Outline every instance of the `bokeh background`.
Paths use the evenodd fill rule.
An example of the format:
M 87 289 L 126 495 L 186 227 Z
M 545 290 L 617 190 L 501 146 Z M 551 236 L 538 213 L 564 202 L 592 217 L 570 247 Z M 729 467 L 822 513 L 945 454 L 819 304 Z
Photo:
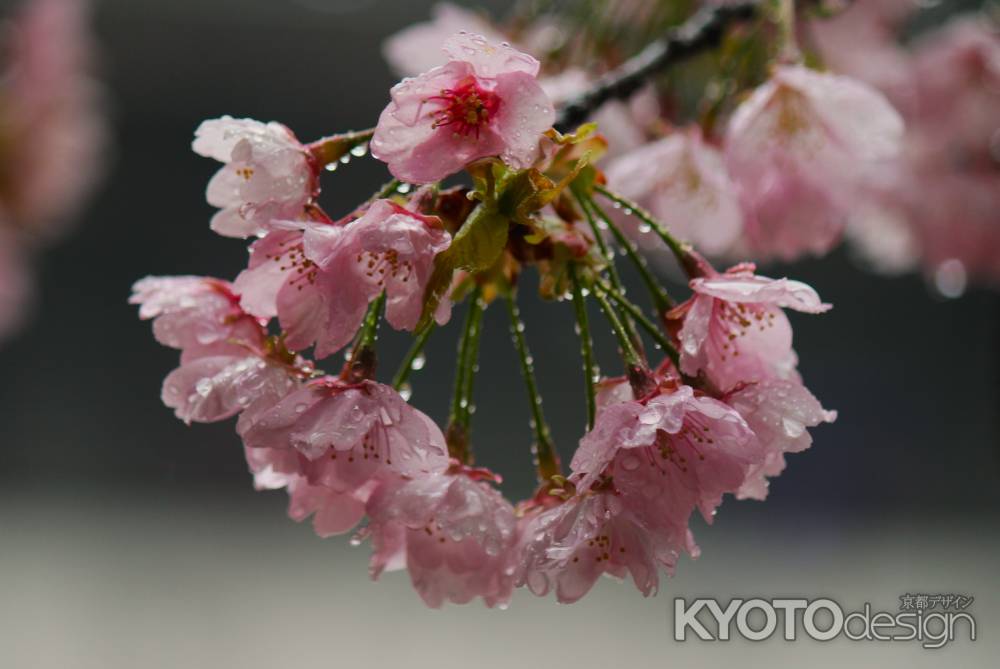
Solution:
M 102 0 L 93 11 L 116 143 L 109 178 L 73 233 L 40 259 L 37 312 L 27 329 L 0 349 L 0 667 L 168 667 L 381 666 L 404 662 L 411 666 L 715 666 L 731 660 L 749 667 L 796 661 L 812 666 L 994 666 L 1000 634 L 1000 587 L 998 583 L 1000 295 L 974 288 L 958 300 L 939 299 L 919 276 L 887 279 L 862 271 L 842 250 L 823 260 L 767 269 L 808 281 L 836 308 L 822 317 L 793 317 L 802 372 L 811 388 L 841 418 L 816 430 L 814 448 L 791 458 L 788 471 L 773 483 L 767 503 L 726 501 L 713 527 L 695 527 L 704 556 L 680 563 L 677 577 L 663 582 L 659 596 L 645 601 L 629 584 L 603 581 L 585 601 L 567 608 L 520 592 L 506 612 L 474 605 L 426 611 L 402 573 L 367 581 L 364 550 L 340 538 L 322 540 L 285 517 L 283 493 L 253 493 L 232 422 L 186 428 L 159 401 L 160 380 L 175 365 L 176 353 L 158 346 L 126 301 L 131 283 L 146 274 L 211 274 L 234 277 L 246 259 L 242 244 L 210 233 L 204 187 L 217 165 L 188 150 L 198 121 L 224 114 L 285 122 L 303 139 L 371 125 L 395 80 L 378 52 L 383 37 L 428 15 L 430 2 L 412 0 Z M 853 611 L 865 604 L 892 612 L 905 592 L 973 594 L 980 639 L 928 652 L 914 643 L 672 642 L 672 599 L 676 596 L 831 596 Z M 532 485 L 526 401 L 501 309 L 487 311 L 473 436 L 479 462 L 503 472 L 508 495 L 524 496 Z M 556 441 L 567 459 L 584 421 L 580 370 L 569 304 L 540 305 L 529 275 L 522 288 L 528 332 Z M 426 368 L 414 376 L 414 402 L 443 421 L 450 391 L 456 327 L 431 338 Z M 324 203 L 334 212 L 348 210 L 386 179 L 381 164 L 363 157 L 324 179 Z M 408 342 L 389 332 L 382 339 L 385 372 L 390 374 Z M 610 339 L 598 339 L 603 370 L 617 369 Z

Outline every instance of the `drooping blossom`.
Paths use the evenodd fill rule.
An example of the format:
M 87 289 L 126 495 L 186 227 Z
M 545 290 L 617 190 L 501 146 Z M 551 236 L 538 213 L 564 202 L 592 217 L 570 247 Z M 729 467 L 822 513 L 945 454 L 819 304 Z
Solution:
M 514 581 L 510 550 L 516 538 L 516 522 L 512 505 L 489 482 L 489 476 L 454 463 L 448 471 L 382 485 L 368 502 L 369 523 L 366 533 L 373 537 L 372 577 L 376 579 L 387 566 L 406 567 L 414 587 L 429 607 L 438 608 L 446 601 L 462 604 L 480 596 L 488 606 L 505 605 L 510 601 Z
M 439 2 L 432 7 L 430 20 L 409 26 L 389 37 L 382 45 L 383 55 L 394 71 L 401 76 L 412 77 L 419 75 L 445 63 L 446 57 L 441 50 L 441 45 L 449 38 L 463 30 L 481 35 L 491 43 L 501 43 L 507 38 L 478 12 L 447 2 Z
M 316 343 L 316 356 L 321 358 L 337 351 L 350 341 L 361 324 L 368 304 L 384 291 L 387 297 L 386 319 L 394 328 L 412 330 L 421 316 L 425 288 L 433 267 L 434 257 L 450 245 L 450 236 L 437 218 L 419 215 L 388 200 L 377 200 L 361 216 L 344 225 L 308 221 L 294 222 L 272 222 L 270 232 L 252 245 L 249 267 L 236 278 L 235 285 L 242 295 L 242 305 L 247 311 L 264 318 L 277 317 L 286 335 L 285 344 L 293 350 L 300 350 Z M 450 303 L 443 299 L 435 315 L 442 325 L 450 315 Z
M 247 447 L 297 451 L 310 462 L 303 470 L 311 481 L 342 491 L 356 489 L 381 475 L 412 476 L 443 471 L 449 466 L 441 430 L 425 415 L 412 407 L 392 388 L 373 381 L 349 383 L 330 376 L 310 381 L 285 396 L 271 407 L 255 413 L 252 420 L 241 421 L 238 429 Z
M 805 254 L 824 254 L 840 239 L 850 207 L 863 177 L 898 153 L 903 131 L 903 120 L 880 92 L 861 82 L 842 76 L 818 72 L 799 66 L 778 67 L 770 80 L 752 93 L 733 113 L 725 138 L 726 165 L 740 192 L 746 216 L 745 245 L 757 257 L 790 260 Z
M 395 390 L 373 381 L 348 383 L 328 376 L 308 382 L 259 410 L 250 409 L 241 416 L 237 429 L 243 438 L 248 464 L 259 489 L 287 488 L 289 496 L 289 515 L 298 522 L 312 516 L 316 534 L 325 537 L 349 531 L 363 518 L 367 501 L 379 487 L 443 472 L 449 466 L 445 443 L 440 429 L 424 414 L 409 406 Z
M 559 602 L 572 603 L 583 597 L 603 573 L 622 579 L 630 575 L 639 591 L 648 596 L 656 593 L 659 583 L 658 562 L 676 560 L 676 556 L 657 555 L 650 533 L 626 507 L 618 496 L 608 492 L 579 495 L 555 507 L 530 513 L 521 519 L 520 539 L 515 552 L 518 562 L 515 574 L 518 586 L 527 586 L 534 595 L 543 596 L 553 590 Z M 697 548 L 692 544 L 692 551 L 696 554 Z
M 785 453 L 797 453 L 811 447 L 812 438 L 807 429 L 836 419 L 837 412 L 824 410 L 818 401 L 799 381 L 783 379 L 768 379 L 743 386 L 726 395 L 724 400 L 744 418 L 764 451 L 762 462 L 752 466 L 743 484 L 736 493 L 737 498 L 765 499 L 768 491 L 768 478 L 779 475 L 785 468 Z
M 863 81 L 883 92 L 904 115 L 912 100 L 911 71 L 911 58 L 897 37 L 913 14 L 919 10 L 919 4 L 913 0 L 855 0 L 834 16 L 828 16 L 808 22 L 810 34 L 825 65 L 835 72 Z
M 763 461 L 763 449 L 742 417 L 728 405 L 706 396 L 695 395 L 691 388 L 667 382 L 649 399 L 614 401 L 626 393 L 606 394 L 593 429 L 582 439 L 570 466 L 577 497 L 527 520 L 521 547 L 523 554 L 519 581 L 541 595 L 554 585 L 559 601 L 575 601 L 589 590 L 597 576 L 604 572 L 619 576 L 630 571 L 638 588 L 647 596 L 657 589 L 657 564 L 672 572 L 681 553 L 699 553 L 688 527 L 690 514 L 697 508 L 709 523 L 725 493 L 735 493 L 743 486 L 751 470 Z
M 262 346 L 264 335 L 260 321 L 244 312 L 240 305 L 240 299 L 231 283 L 211 277 L 191 276 L 149 277 L 135 282 L 129 303 L 139 305 L 139 317 L 144 320 L 153 319 L 153 335 L 161 345 L 186 351 L 209 348 L 214 345 L 230 345 L 235 342 L 254 347 Z
M 686 374 L 697 377 L 701 372 L 718 391 L 726 391 L 740 384 L 774 378 L 783 379 L 797 379 L 797 357 L 792 347 L 792 332 L 790 324 L 782 309 L 788 308 L 807 313 L 822 313 L 832 307 L 821 301 L 816 292 L 806 284 L 785 278 L 773 279 L 756 275 L 752 264 L 741 264 L 721 274 L 693 279 L 690 283 L 694 296 L 671 311 L 668 318 L 681 324 L 678 335 L 680 346 L 680 369 Z
M 207 199 L 210 204 L 220 209 L 212 218 L 211 229 L 224 236 L 244 238 L 266 232 L 272 219 L 301 219 L 305 207 L 314 196 L 318 187 L 317 171 L 308 151 L 285 125 L 273 122 L 264 123 L 250 119 L 237 119 L 225 117 L 204 121 L 198 128 L 191 148 L 200 155 L 213 158 L 225 164 L 212 178 L 207 188 Z
M 709 523 L 725 492 L 734 492 L 743 483 L 749 466 L 757 462 L 761 456 L 753 434 L 739 414 L 721 401 L 702 395 L 696 395 L 689 386 L 663 387 L 652 397 L 608 405 L 599 412 L 593 429 L 583 437 L 571 463 L 577 489 L 584 491 L 602 487 L 609 478 L 625 504 L 647 526 L 685 535 L 689 514 L 697 508 Z
M 459 171 L 471 161 L 488 156 L 499 156 L 513 168 L 529 167 L 539 157 L 539 139 L 554 121 L 554 107 L 535 79 L 540 67 L 538 61 L 506 44 L 495 45 L 480 35 L 459 33 L 445 42 L 444 49 L 449 59 L 447 63 L 411 79 L 405 79 L 392 88 L 390 102 L 380 116 L 371 145 L 372 155 L 385 162 L 394 176 L 401 180 L 417 183 L 432 183 Z
M 610 164 L 606 171 L 609 188 L 645 207 L 676 236 L 691 242 L 708 255 L 718 255 L 730 250 L 743 229 L 743 218 L 736 188 L 729 177 L 720 152 L 704 141 L 699 130 L 693 128 L 676 132 L 627 153 Z M 629 226 L 633 238 L 642 241 L 646 236 L 639 233 L 635 217 L 619 216 L 622 224 Z
M 136 282 L 130 302 L 140 305 L 140 318 L 153 320 L 154 335 L 161 344 L 182 350 L 181 365 L 167 376 L 162 387 L 162 401 L 186 422 L 213 422 L 227 418 L 247 409 L 273 403 L 292 390 L 299 377 L 308 375 L 309 369 L 303 361 L 290 355 L 283 356 L 268 345 L 262 324 L 239 307 L 239 299 L 228 282 L 208 277 L 183 276 L 179 277 L 148 277 Z

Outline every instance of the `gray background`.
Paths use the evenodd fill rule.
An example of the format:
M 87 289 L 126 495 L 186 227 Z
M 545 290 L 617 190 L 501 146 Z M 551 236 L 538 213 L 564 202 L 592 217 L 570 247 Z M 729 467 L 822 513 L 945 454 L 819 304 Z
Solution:
M 191 135 L 199 120 L 224 114 L 283 121 L 303 139 L 372 124 L 395 80 L 378 53 L 381 38 L 428 13 L 428 2 L 288 0 L 104 0 L 95 12 L 117 148 L 109 178 L 73 234 L 46 253 L 39 266 L 40 298 L 34 322 L 0 352 L 0 667 L 262 667 L 304 662 L 333 663 L 406 661 L 413 666 L 505 666 L 511 662 L 708 666 L 735 659 L 749 666 L 808 656 L 811 665 L 923 666 L 949 658 L 963 666 L 987 666 L 1000 624 L 996 571 L 1000 302 L 995 293 L 978 289 L 953 302 L 935 298 L 920 277 L 885 279 L 863 272 L 841 251 L 825 259 L 767 271 L 808 281 L 836 308 L 820 318 L 792 315 L 802 372 L 811 389 L 841 419 L 816 431 L 814 449 L 793 457 L 765 503 L 726 501 L 713 528 L 694 527 L 705 554 L 697 561 L 684 560 L 657 598 L 645 600 L 629 586 L 605 581 L 583 603 L 567 608 L 522 593 L 507 612 L 486 611 L 480 604 L 426 612 L 400 573 L 367 582 L 364 549 L 350 549 L 342 537 L 323 541 L 285 518 L 282 493 L 253 493 L 232 422 L 187 428 L 159 403 L 160 380 L 176 363 L 176 352 L 159 347 L 126 301 L 132 281 L 146 274 L 237 274 L 246 257 L 241 243 L 212 235 L 203 188 L 218 165 L 189 152 Z M 722 596 L 832 596 L 848 607 L 894 608 L 903 592 L 963 592 L 974 595 L 981 640 L 926 652 L 912 644 L 784 643 L 677 644 L 670 640 L 672 596 L 716 593 Z M 488 310 L 473 432 L 478 461 L 504 473 L 510 496 L 526 495 L 532 484 L 526 404 L 501 309 Z M 530 272 L 522 288 L 527 328 L 556 441 L 567 460 L 584 420 L 579 364 L 569 304 L 539 305 Z M 426 369 L 414 375 L 415 403 L 443 421 L 450 391 L 456 326 L 431 338 Z M 366 157 L 324 179 L 324 202 L 333 213 L 347 211 L 385 180 L 383 166 Z M 385 379 L 406 347 L 406 339 L 390 332 L 383 337 Z M 618 369 L 608 336 L 598 338 L 603 370 Z

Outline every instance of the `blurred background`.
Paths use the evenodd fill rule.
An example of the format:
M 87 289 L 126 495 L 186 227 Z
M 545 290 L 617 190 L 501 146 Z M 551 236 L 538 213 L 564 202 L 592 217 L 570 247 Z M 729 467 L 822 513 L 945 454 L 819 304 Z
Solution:
M 427 611 L 400 572 L 368 582 L 365 548 L 350 548 L 345 537 L 322 540 L 285 517 L 284 493 L 254 493 L 232 422 L 184 427 L 159 400 L 161 379 L 176 364 L 176 352 L 158 346 L 127 300 L 131 283 L 146 274 L 236 274 L 247 260 L 242 244 L 211 234 L 204 187 L 218 165 L 189 151 L 193 130 L 202 119 L 228 114 L 284 122 L 303 140 L 372 125 L 395 79 L 380 56 L 382 38 L 428 15 L 431 3 L 420 0 L 102 0 L 93 10 L 101 76 L 107 88 L 114 146 L 108 177 L 72 232 L 37 262 L 37 302 L 30 323 L 0 349 L 0 667 L 266 667 L 297 663 L 435 666 L 551 665 L 714 666 L 733 659 L 748 667 L 798 660 L 820 668 L 854 662 L 862 666 L 992 666 L 1000 646 L 1000 588 L 998 584 L 1000 295 L 975 287 L 955 301 L 938 298 L 918 275 L 889 279 L 862 272 L 842 250 L 820 260 L 765 269 L 809 282 L 836 308 L 819 318 L 792 314 L 802 375 L 818 398 L 841 413 L 837 423 L 816 429 L 813 449 L 793 457 L 765 503 L 726 501 L 713 527 L 694 527 L 704 556 L 680 562 L 677 577 L 663 581 L 659 597 L 644 600 L 630 585 L 606 580 L 587 599 L 569 608 L 519 592 L 508 611 L 490 611 L 478 604 Z M 931 652 L 911 643 L 672 642 L 673 596 L 830 596 L 847 608 L 898 609 L 898 596 L 908 592 L 969 594 L 981 636 Z M 502 309 L 487 311 L 473 436 L 479 463 L 503 472 L 509 497 L 526 496 L 533 485 L 527 407 Z M 540 306 L 529 275 L 522 290 L 527 331 L 555 438 L 567 459 L 585 421 L 570 304 Z M 414 403 L 442 422 L 447 412 L 457 327 L 431 337 L 426 367 L 413 377 Z M 346 212 L 386 180 L 383 165 L 363 157 L 324 179 L 324 204 L 333 212 Z M 383 337 L 385 371 L 393 371 L 408 342 L 388 331 Z M 617 370 L 612 341 L 598 340 L 602 370 Z M 496 13 L 506 3 L 482 3 Z M 17 3 L 0 2 L 5 15 Z

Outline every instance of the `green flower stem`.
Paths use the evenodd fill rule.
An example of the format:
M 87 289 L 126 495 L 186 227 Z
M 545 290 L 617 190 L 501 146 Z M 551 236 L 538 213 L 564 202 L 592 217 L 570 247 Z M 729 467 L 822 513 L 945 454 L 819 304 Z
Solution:
M 448 425 L 445 436 L 450 456 L 465 464 L 472 464 L 473 458 L 469 437 L 472 397 L 473 378 L 476 371 L 482 317 L 484 306 L 478 285 L 471 294 L 458 350 L 453 393 Z
M 617 205 L 629 210 L 652 229 L 668 247 L 681 265 L 690 276 L 700 276 L 701 272 L 698 266 L 699 259 L 694 256 L 692 247 L 687 243 L 679 240 L 670 233 L 661 222 L 656 219 L 648 212 L 634 202 L 610 191 L 602 185 L 595 185 L 595 191 Z M 614 288 L 619 289 L 619 286 L 612 282 Z
M 585 203 L 585 197 L 574 191 L 574 195 L 581 207 L 595 237 L 595 241 L 602 255 L 607 260 L 608 277 L 611 284 L 618 292 L 624 294 L 625 290 L 614 263 L 615 257 L 608 247 L 603 234 L 592 211 Z M 641 340 L 635 331 L 630 319 L 626 317 L 620 320 L 631 339 L 633 349 L 639 351 L 642 346 Z
M 592 198 L 577 197 L 582 207 L 589 207 L 609 228 L 619 245 L 624 248 L 629 258 L 635 266 L 651 295 L 657 314 L 666 313 L 675 303 L 666 291 L 657 281 L 650 271 L 644 258 L 638 254 L 633 243 L 627 239 L 620 229 L 598 205 Z
M 417 333 L 413 342 L 393 378 L 392 383 L 393 387 L 398 391 L 406 384 L 413 369 L 413 364 L 423 351 L 431 333 L 435 327 L 431 325 L 424 328 Z
M 599 226 L 589 207 L 586 206 L 584 198 L 574 191 L 574 195 L 580 204 L 586 219 L 595 237 L 595 242 L 607 264 L 608 275 L 611 283 L 618 290 L 624 292 L 623 285 L 614 263 L 615 263 L 615 256 L 609 249 Z
M 573 303 L 578 333 L 580 338 L 581 354 L 585 379 L 587 415 L 587 424 L 588 430 L 593 428 L 596 411 L 595 370 L 594 366 L 593 345 L 590 330 L 586 304 L 575 263 L 570 263 L 568 266 L 572 287 Z
M 524 325 L 520 317 L 513 290 L 505 299 L 511 324 L 512 339 L 519 356 L 521 370 L 529 400 L 536 442 L 535 446 L 537 473 L 540 481 L 545 482 L 560 473 L 560 467 L 548 426 L 544 418 L 541 399 L 534 373 L 533 362 L 524 335 Z
M 622 295 L 616 292 L 606 284 L 598 282 L 594 284 L 594 289 L 608 296 L 632 317 L 666 354 L 676 366 L 679 365 L 679 353 L 673 344 L 661 331 L 658 327 L 642 314 L 641 309 Z
M 480 294 L 480 290 L 477 286 L 470 296 L 468 309 L 459 346 L 450 417 L 450 422 L 463 428 L 468 432 L 471 401 L 470 393 L 472 386 L 470 378 L 475 373 L 476 359 L 478 355 L 478 342 L 481 332 L 481 324 L 483 309 L 483 304 Z
M 378 328 L 386 300 L 385 293 L 383 292 L 370 303 L 358 333 L 348 362 L 343 369 L 342 376 L 351 380 L 357 381 L 374 378 L 377 361 L 375 346 Z
M 633 344 L 631 337 L 618 313 L 607 300 L 603 292 L 596 290 L 593 294 L 605 315 L 619 344 L 622 356 L 627 367 L 643 367 L 647 365 Z

